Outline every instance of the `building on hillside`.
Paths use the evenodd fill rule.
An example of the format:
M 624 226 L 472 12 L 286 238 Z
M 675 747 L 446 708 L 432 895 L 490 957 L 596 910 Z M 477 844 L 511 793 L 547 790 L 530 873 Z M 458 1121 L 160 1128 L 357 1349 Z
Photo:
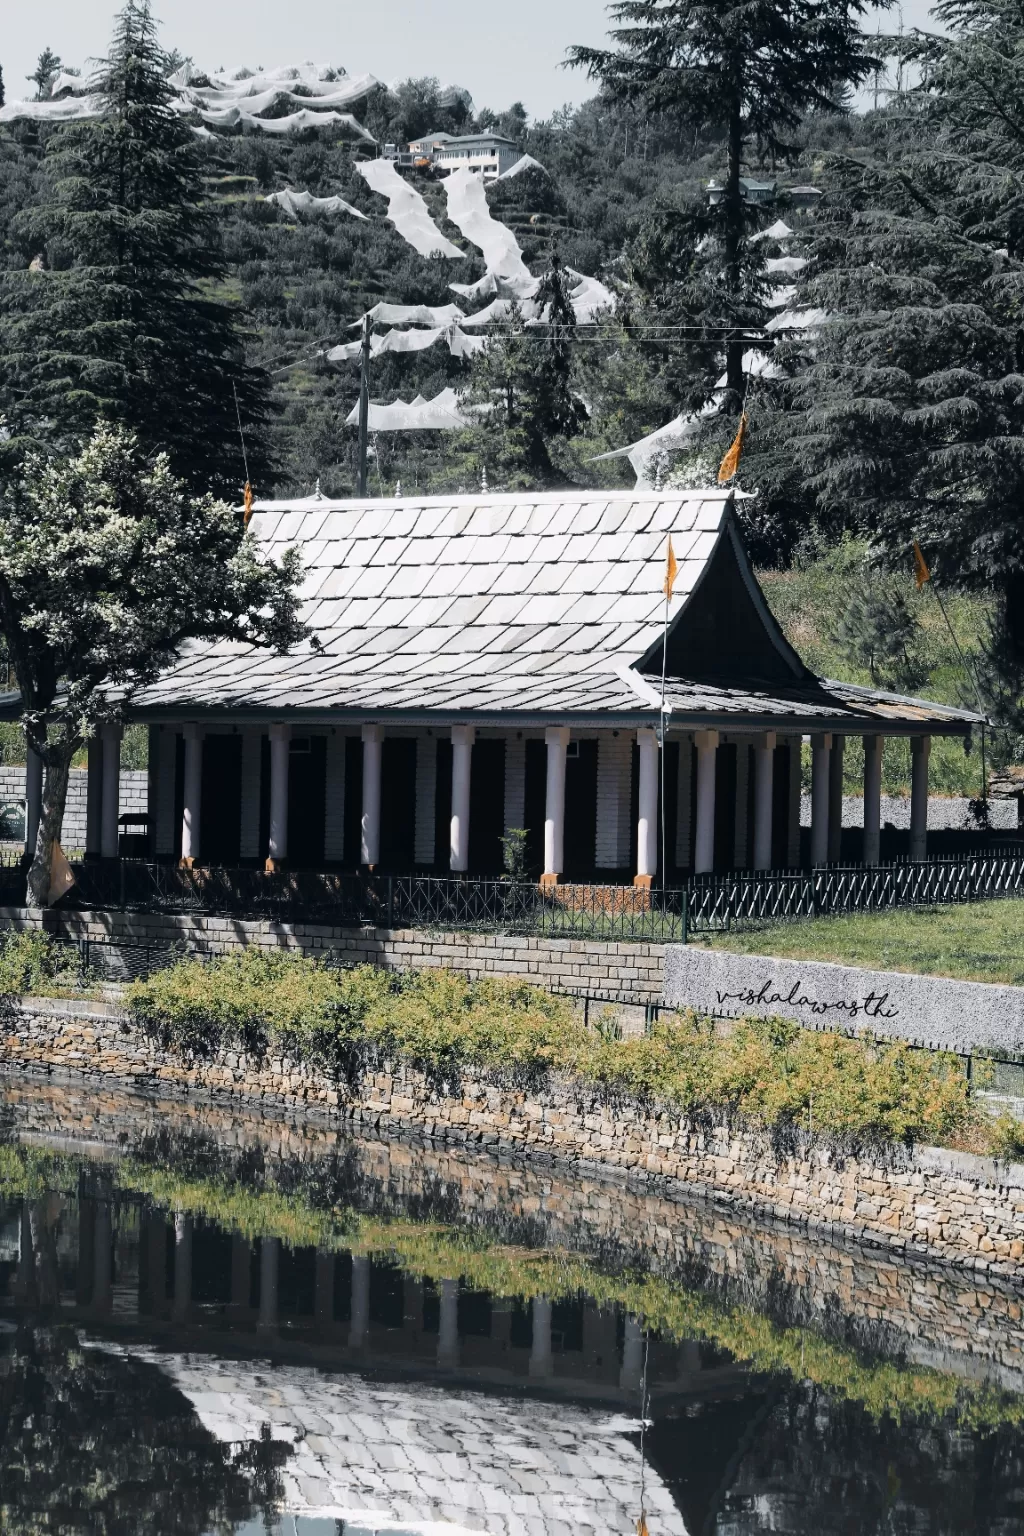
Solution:
M 312 639 L 285 657 L 229 643 L 196 643 L 134 702 L 133 717 L 150 725 L 150 851 L 156 859 L 236 864 L 492 875 L 502 870 L 502 839 L 510 829 L 526 828 L 529 866 L 545 882 L 649 883 L 713 869 L 792 867 L 798 862 L 802 739 L 810 738 L 813 763 L 812 859 L 819 864 L 838 858 L 845 740 L 863 737 L 866 765 L 864 863 L 878 863 L 882 742 L 887 734 L 911 738 L 913 753 L 912 854 L 924 856 L 930 737 L 969 734 L 979 717 L 961 710 L 821 679 L 811 673 L 784 636 L 765 602 L 742 546 L 732 492 L 585 491 L 373 501 L 290 500 L 258 503 L 250 526 L 272 557 L 295 544 L 302 552 L 304 611 Z M 111 728 L 90 746 L 89 847 L 94 854 L 117 855 L 118 729 Z M 667 613 L 663 589 L 669 536 L 679 568 Z M 665 754 L 658 754 L 665 637 Z
M 432 159 L 435 169 L 445 174 L 463 168 L 467 168 L 482 175 L 485 181 L 489 181 L 511 169 L 522 156 L 522 149 L 512 141 L 499 135 L 485 133 L 451 138 L 434 150 Z
M 415 156 L 427 156 L 432 157 L 440 149 L 453 141 L 452 135 L 442 131 L 438 131 L 424 135 L 417 139 L 409 142 L 407 147 L 409 152 Z
M 742 199 L 750 203 L 763 204 L 774 202 L 777 194 L 777 183 L 775 179 L 763 180 L 740 177 L 740 188 Z M 725 186 L 714 178 L 707 186 L 708 201 L 713 205 L 720 204 L 725 197 Z
M 810 184 L 797 185 L 784 189 L 788 206 L 796 210 L 807 211 L 816 208 L 823 194 L 820 189 Z

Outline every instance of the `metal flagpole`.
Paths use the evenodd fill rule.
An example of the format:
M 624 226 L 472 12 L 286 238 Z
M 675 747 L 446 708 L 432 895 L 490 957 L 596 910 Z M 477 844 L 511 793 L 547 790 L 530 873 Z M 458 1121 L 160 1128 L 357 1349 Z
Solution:
M 365 499 L 367 494 L 369 365 L 370 361 L 370 321 L 368 315 L 364 315 L 362 332 L 358 428 L 358 498 Z
M 666 821 L 665 790 L 665 705 L 667 658 L 667 639 L 670 596 L 669 590 L 670 584 L 666 579 L 666 589 L 664 613 L 663 646 L 660 709 L 660 816 L 662 888 L 667 890 Z

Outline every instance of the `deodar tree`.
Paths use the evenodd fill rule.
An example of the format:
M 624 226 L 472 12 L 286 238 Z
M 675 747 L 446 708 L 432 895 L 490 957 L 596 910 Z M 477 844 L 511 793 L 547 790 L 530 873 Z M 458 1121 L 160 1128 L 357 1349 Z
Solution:
M 682 268 L 683 304 L 695 326 L 708 326 L 716 350 L 724 351 L 727 389 L 721 403 L 725 412 L 738 412 L 746 390 L 742 364 L 749 329 L 764 322 L 767 291 L 757 278 L 761 263 L 749 250 L 748 238 L 755 215 L 744 200 L 740 178 L 753 159 L 785 159 L 790 150 L 790 137 L 806 112 L 843 110 L 845 94 L 874 68 L 859 24 L 868 7 L 864 0 L 639 0 L 617 0 L 610 7 L 615 47 L 609 50 L 581 46 L 570 49 L 569 63 L 586 69 L 611 98 L 663 114 L 705 137 L 723 140 L 725 171 L 721 200 L 713 208 L 702 207 L 672 221 L 671 240 L 683 248 L 676 265 Z
M 16 675 L 28 745 L 40 755 L 45 769 L 42 814 L 29 874 L 29 902 L 36 906 L 47 905 L 53 847 L 61 830 L 70 768 L 75 753 L 103 721 L 121 719 L 134 693 L 174 660 L 184 642 L 195 638 L 232 640 L 284 650 L 302 638 L 295 589 L 299 558 L 291 551 L 278 565 L 263 558 L 254 537 L 244 533 L 239 512 L 209 495 L 194 495 L 172 472 L 166 455 L 145 456 L 132 434 L 102 427 L 78 454 L 57 460 L 31 454 L 0 492 L 0 628 Z

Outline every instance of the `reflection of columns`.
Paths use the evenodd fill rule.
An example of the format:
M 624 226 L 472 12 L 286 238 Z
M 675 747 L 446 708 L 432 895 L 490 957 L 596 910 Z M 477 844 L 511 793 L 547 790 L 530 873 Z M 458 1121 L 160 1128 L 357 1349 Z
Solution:
M 440 1283 L 439 1306 L 439 1328 L 437 1358 L 438 1366 L 453 1368 L 459 1364 L 458 1307 L 458 1281 L 454 1279 L 442 1279 Z
M 776 732 L 765 732 L 757 741 L 755 748 L 754 826 L 752 850 L 752 867 L 756 870 L 767 870 L 771 868 L 772 858 L 772 834 L 774 775 L 774 754 L 777 741 Z
M 537 1378 L 550 1377 L 553 1369 L 551 1332 L 552 1306 L 550 1299 L 543 1296 L 537 1296 L 532 1299 L 532 1343 L 529 1364 L 529 1376 Z
M 187 1320 L 191 1305 L 192 1273 L 192 1247 L 193 1225 L 192 1218 L 180 1212 L 175 1214 L 174 1221 L 175 1250 L 174 1255 L 174 1295 L 172 1316 L 176 1323 Z
M 335 1257 L 333 1253 L 318 1251 L 315 1260 L 314 1313 L 317 1325 L 330 1327 L 334 1320 L 334 1299 Z
M 548 727 L 545 732 L 546 752 L 546 786 L 544 840 L 544 869 L 541 884 L 556 884 L 563 871 L 564 859 L 564 829 L 566 756 L 570 733 L 568 727 Z
M 450 869 L 458 874 L 468 870 L 469 860 L 470 804 L 472 748 L 475 736 L 474 726 L 456 725 L 452 727 L 452 775 L 450 841 Z
M 26 777 L 25 851 L 30 856 L 34 855 L 41 812 L 43 777 L 43 767 L 42 758 L 31 748 L 27 748 Z
M 108 724 L 101 727 L 103 750 L 100 851 L 103 858 L 116 858 L 118 854 L 118 824 L 121 727 L 116 724 Z
M 697 758 L 697 790 L 695 841 L 693 866 L 696 873 L 711 872 L 714 867 L 716 777 L 716 765 L 719 736 L 717 731 L 697 731 L 694 736 Z
M 237 1234 L 232 1236 L 231 1245 L 231 1307 L 233 1312 L 242 1315 L 248 1312 L 251 1302 L 251 1279 L 252 1249 L 250 1241 Z
M 912 860 L 922 860 L 926 857 L 928 805 L 928 782 L 931 736 L 916 736 L 911 739 L 911 797 L 910 820 L 910 856 Z
M 361 839 L 361 863 L 373 869 L 379 862 L 380 848 L 382 730 L 378 724 L 367 724 L 362 727 L 363 761 Z
M 624 1334 L 619 1384 L 622 1391 L 640 1391 L 643 1377 L 644 1337 L 641 1323 L 636 1318 L 627 1316 L 624 1322 Z
M 181 862 L 189 867 L 200 859 L 200 829 L 202 773 L 202 736 L 199 726 L 190 723 L 185 725 L 182 732 L 184 741 L 183 806 L 181 844 Z
M 109 1199 L 100 1199 L 96 1201 L 94 1238 L 92 1308 L 97 1313 L 107 1315 L 112 1309 L 112 1248 L 113 1240 L 111 1203 Z
M 650 888 L 657 872 L 658 858 L 658 744 L 657 733 L 652 729 L 645 728 L 637 731 L 639 755 L 637 847 L 637 868 L 634 880 L 636 886 Z
M 93 1275 L 95 1244 L 95 1200 L 86 1191 L 86 1177 L 83 1172 L 79 1177 L 77 1262 L 76 1277 L 76 1304 L 84 1308 L 90 1301 Z
M 352 1261 L 350 1324 L 349 1347 L 354 1350 L 360 1350 L 366 1347 L 369 1321 L 370 1279 L 370 1259 L 362 1256 L 353 1256 Z
M 98 733 L 88 739 L 87 752 L 86 838 L 85 854 L 87 859 L 95 859 L 100 856 L 101 842 L 103 741 Z
M 19 1260 L 16 1276 L 15 1288 L 18 1299 L 24 1305 L 35 1305 L 37 1300 L 34 1252 L 30 1214 L 28 1200 L 23 1200 L 20 1217 Z
M 269 727 L 270 761 L 269 827 L 267 871 L 277 870 L 288 856 L 288 794 L 290 735 L 290 725 L 276 722 Z
M 268 1333 L 276 1331 L 278 1320 L 278 1282 L 280 1243 L 279 1239 L 263 1237 L 260 1244 L 260 1293 L 257 1326 L 258 1331 Z
M 884 739 L 881 735 L 868 735 L 863 738 L 864 756 L 864 797 L 862 862 L 869 867 L 880 863 L 880 845 L 882 762 Z
M 828 827 L 829 822 L 831 735 L 823 734 L 812 737 L 811 840 L 811 866 L 820 866 L 827 862 L 829 848 Z
M 167 1225 L 162 1213 L 151 1211 L 146 1219 L 146 1290 L 150 1315 L 162 1316 L 166 1302 Z
M 843 762 L 845 738 L 841 735 L 833 735 L 829 766 L 829 800 L 827 857 L 829 863 L 838 863 L 841 858 L 842 834 Z

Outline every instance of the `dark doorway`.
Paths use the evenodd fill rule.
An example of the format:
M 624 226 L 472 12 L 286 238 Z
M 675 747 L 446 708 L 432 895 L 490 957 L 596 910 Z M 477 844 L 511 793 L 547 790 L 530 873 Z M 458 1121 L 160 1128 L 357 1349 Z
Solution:
M 526 740 L 525 745 L 524 821 L 527 832 L 526 846 L 527 866 L 532 875 L 539 876 L 544 866 L 544 829 L 546 810 L 546 771 L 547 749 L 544 740 Z
M 499 875 L 503 867 L 502 839 L 504 831 L 505 740 L 484 739 L 474 742 L 471 758 L 469 854 L 469 868 L 472 873 L 482 875 Z
M 357 869 L 361 862 L 363 754 L 363 743 L 360 737 L 346 737 L 345 742 L 344 793 L 344 831 L 343 862 L 348 867 Z
M 174 858 L 177 862 L 181 860 L 184 801 L 184 781 L 185 749 L 184 736 L 177 732 L 174 737 L 174 809 L 173 848 Z
M 678 843 L 679 779 L 681 759 L 684 746 L 689 750 L 688 745 L 677 741 L 669 741 L 665 748 L 664 779 L 664 841 L 665 847 L 664 874 L 665 884 L 673 882 L 678 878 L 677 849 Z M 661 861 L 661 830 L 659 825 L 659 861 Z
M 597 801 L 597 740 L 584 740 L 568 743 L 566 766 L 564 832 L 564 871 L 568 878 L 592 877 L 595 870 Z
M 441 738 L 437 743 L 435 802 L 435 851 L 434 864 L 437 872 L 442 875 L 450 870 L 451 842 L 452 740 Z
M 714 870 L 729 870 L 734 867 L 735 857 L 736 794 L 737 780 L 737 746 L 732 744 L 718 746 L 716 754 L 715 777 L 715 833 Z
M 298 868 L 321 867 L 324 861 L 326 798 L 326 736 L 294 736 L 290 742 L 288 788 L 288 824 L 287 863 Z
M 772 839 L 772 869 L 787 868 L 789 861 L 789 824 L 791 759 L 789 745 L 777 745 L 773 755 Z
M 744 867 L 752 870 L 754 859 L 754 844 L 756 797 L 756 749 L 749 745 L 739 749 L 747 754 L 746 830 Z
M 416 741 L 411 738 L 384 738 L 382 745 L 381 781 L 380 860 L 381 868 L 390 872 L 410 872 L 414 863 L 416 764 Z
M 209 734 L 204 737 L 202 748 L 200 827 L 199 849 L 202 864 L 236 866 L 240 860 L 242 739 L 240 735 Z

